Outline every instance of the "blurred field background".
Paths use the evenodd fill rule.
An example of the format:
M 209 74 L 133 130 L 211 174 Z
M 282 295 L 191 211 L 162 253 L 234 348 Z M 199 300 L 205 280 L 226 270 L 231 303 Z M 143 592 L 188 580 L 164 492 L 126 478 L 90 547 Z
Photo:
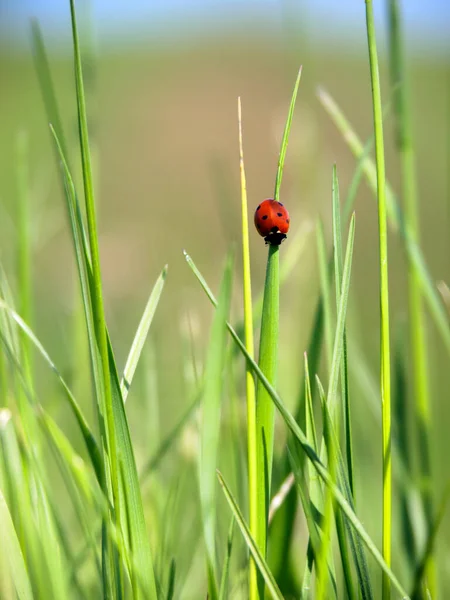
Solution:
M 99 201 L 100 247 L 107 318 L 119 366 L 123 364 L 149 292 L 163 265 L 169 264 L 167 283 L 152 326 L 145 364 L 141 364 L 127 406 L 138 465 L 142 465 L 189 405 L 194 377 L 189 347 L 192 334 L 197 370 L 203 365 L 213 311 L 185 262 L 182 249 L 190 253 L 216 292 L 229 244 L 240 241 L 237 97 L 242 99 L 245 155 L 250 208 L 272 195 L 280 142 L 297 67 L 304 66 L 281 194 L 291 214 L 291 234 L 281 250 L 281 259 L 295 236 L 302 231 L 304 250 L 281 294 L 279 389 L 288 406 L 295 406 L 318 292 L 315 225 L 321 217 L 331 244 L 331 169 L 336 161 L 344 198 L 356 164 L 353 157 L 318 101 L 317 88 L 321 85 L 336 99 L 364 141 L 372 132 L 372 114 L 363 2 L 343 2 L 341 19 L 337 19 L 331 2 L 216 2 L 203 7 L 193 2 L 153 7 L 133 2 L 134 19 L 124 18 L 124 9 L 94 1 L 79 4 L 87 98 Z M 27 18 L 38 16 L 46 41 L 66 132 L 75 157 L 78 143 L 68 7 L 55 9 L 56 2 L 39 2 L 19 7 L 1 3 L 0 54 L 0 257 L 14 288 L 16 284 L 17 240 L 17 138 L 24 134 L 28 141 L 32 259 L 33 328 L 81 398 L 84 409 L 90 414 L 89 370 L 82 339 L 77 339 L 78 291 L 72 247 L 43 104 L 33 64 Z M 406 17 L 407 48 L 419 186 L 422 248 L 434 281 L 450 280 L 450 37 L 450 13 L 445 1 L 402 2 Z M 358 514 L 375 541 L 380 544 L 381 470 L 377 412 L 379 338 L 377 203 L 363 179 L 357 195 L 355 251 L 348 320 L 351 353 L 361 359 L 360 369 L 350 373 L 357 480 Z M 198 542 L 199 516 L 195 474 L 195 428 L 191 423 L 151 479 L 144 496 L 151 523 L 164 538 L 166 511 L 186 528 L 165 539 L 167 552 L 185 556 L 192 539 Z M 433 469 L 437 480 L 447 480 L 450 426 L 448 357 L 430 322 L 427 331 L 433 415 Z M 392 340 L 407 318 L 406 263 L 398 237 L 389 237 Z M 59 399 L 53 379 L 37 357 L 34 366 L 40 399 L 83 455 L 81 439 L 71 433 L 71 416 Z M 442 599 L 450 593 L 450 518 L 445 518 L 438 539 L 438 570 Z M 384 2 L 375 2 L 381 63 L 383 102 L 389 101 Z M 263 287 L 266 252 L 261 238 L 252 229 L 251 240 L 254 297 Z M 386 118 L 387 178 L 399 192 L 398 158 L 394 149 L 392 119 Z M 184 587 L 183 598 L 203 598 L 201 553 L 197 570 L 186 564 L 192 582 Z M 242 316 L 239 276 L 235 277 L 234 321 Z M 280 422 L 275 445 L 282 449 L 286 433 Z M 245 406 L 242 398 L 242 431 L 245 436 Z M 67 502 L 66 492 L 56 486 L 62 502 Z M 86 365 L 81 378 L 73 365 Z M 236 390 L 243 391 L 239 372 Z

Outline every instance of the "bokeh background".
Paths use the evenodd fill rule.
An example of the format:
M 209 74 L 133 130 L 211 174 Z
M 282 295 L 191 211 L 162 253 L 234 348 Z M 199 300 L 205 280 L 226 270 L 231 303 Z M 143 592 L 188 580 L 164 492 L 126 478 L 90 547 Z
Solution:
M 192 334 L 197 368 L 201 369 L 213 312 L 184 260 L 182 249 L 188 250 L 215 291 L 227 250 L 240 239 L 237 97 L 242 99 L 245 155 L 250 208 L 272 195 L 281 135 L 298 66 L 304 66 L 281 194 L 291 214 L 292 236 L 304 236 L 301 256 L 281 295 L 280 390 L 288 405 L 295 405 L 302 374 L 302 355 L 307 346 L 318 293 L 316 226 L 320 218 L 331 243 L 331 166 L 336 161 L 343 197 L 354 172 L 355 160 L 316 98 L 319 85 L 334 96 L 364 141 L 372 132 L 372 111 L 363 1 L 187 0 L 77 2 L 81 28 L 91 140 L 95 159 L 102 267 L 108 321 L 119 364 L 123 363 L 150 290 L 163 265 L 169 264 L 168 282 L 151 330 L 149 354 L 159 409 L 158 421 L 149 415 L 144 392 L 145 369 L 141 367 L 130 401 L 129 416 L 140 462 L 175 423 L 187 404 L 192 373 L 186 366 L 186 348 Z M 33 64 L 30 37 L 30 18 L 38 18 L 45 37 L 67 135 L 77 158 L 77 136 L 68 3 L 60 1 L 0 1 L 0 254 L 13 285 L 15 280 L 17 229 L 16 142 L 21 133 L 28 139 L 34 311 L 33 327 L 66 376 L 77 382 L 74 334 L 78 307 L 74 261 L 45 113 Z M 450 4 L 444 0 L 402 1 L 417 160 L 422 246 L 433 280 L 449 280 L 450 266 L 450 153 Z M 355 204 L 357 222 L 349 323 L 353 350 L 363 363 L 351 382 L 361 494 L 372 501 L 359 507 L 363 521 L 378 542 L 381 504 L 379 438 L 371 434 L 377 422 L 376 410 L 368 411 L 367 394 L 377 403 L 379 342 L 377 212 L 375 199 L 363 180 Z M 438 480 L 447 470 L 443 456 L 449 453 L 448 360 L 430 322 L 428 334 L 433 403 L 434 465 Z M 394 236 L 389 239 L 392 337 L 407 317 L 406 266 L 401 246 Z M 387 64 L 386 2 L 374 0 L 381 65 L 383 101 L 389 102 L 390 88 Z M 261 237 L 250 231 L 254 293 L 256 298 L 263 286 L 266 252 Z M 395 190 L 399 191 L 399 162 L 394 148 L 392 119 L 386 119 L 387 175 Z M 53 382 L 38 362 L 35 367 L 50 408 L 62 421 L 68 416 L 53 393 Z M 441 535 L 441 585 L 450 586 L 450 555 Z M 189 460 L 192 442 L 187 434 L 175 460 Z M 233 319 L 241 316 L 240 283 L 236 276 Z M 169 480 L 173 473 L 169 460 L 162 475 Z M 280 426 L 278 445 L 284 442 L 284 429 Z

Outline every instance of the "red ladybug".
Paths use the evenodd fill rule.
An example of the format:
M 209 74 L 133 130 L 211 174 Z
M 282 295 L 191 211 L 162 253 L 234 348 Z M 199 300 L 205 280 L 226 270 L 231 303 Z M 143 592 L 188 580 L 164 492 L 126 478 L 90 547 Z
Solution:
M 254 221 L 257 231 L 265 240 L 266 244 L 276 245 L 280 245 L 283 240 L 286 239 L 290 223 L 289 213 L 282 203 L 273 199 L 266 199 L 258 206 L 255 212 Z

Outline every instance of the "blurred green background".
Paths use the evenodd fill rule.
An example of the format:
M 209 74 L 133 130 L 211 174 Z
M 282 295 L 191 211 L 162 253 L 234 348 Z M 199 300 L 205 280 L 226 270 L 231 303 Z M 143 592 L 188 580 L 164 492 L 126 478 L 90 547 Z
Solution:
M 251 210 L 273 191 L 280 142 L 292 87 L 300 64 L 303 72 L 281 194 L 291 214 L 291 235 L 282 249 L 282 256 L 294 236 L 303 235 L 304 245 L 300 259 L 281 293 L 280 391 L 288 406 L 295 406 L 318 292 L 315 227 L 322 217 L 330 243 L 332 163 L 336 161 L 344 198 L 356 163 L 315 96 L 322 85 L 339 103 L 364 141 L 372 132 L 371 90 L 365 37 L 364 3 L 344 2 L 337 16 L 331 2 L 316 3 L 265 2 L 169 3 L 157 3 L 153 10 L 131 2 L 127 19 L 124 7 L 105 7 L 102 2 L 80 3 L 87 97 L 96 172 L 102 268 L 108 322 L 119 365 L 123 364 L 151 287 L 164 264 L 169 263 L 168 281 L 151 330 L 147 366 L 141 367 L 127 407 L 139 464 L 143 463 L 165 433 L 173 427 L 189 402 L 192 385 L 190 334 L 198 370 L 204 361 L 212 310 L 183 258 L 183 248 L 191 254 L 213 289 L 217 290 L 226 252 L 240 237 L 240 204 L 236 98 L 241 95 L 248 191 Z M 79 169 L 68 7 L 49 2 L 2 8 L 0 59 L 0 254 L 11 281 L 15 283 L 17 232 L 16 140 L 23 131 L 28 139 L 33 285 L 33 329 L 69 380 L 87 392 L 82 405 L 90 409 L 87 362 L 83 377 L 75 376 L 75 366 L 83 360 L 73 333 L 76 329 L 78 297 L 74 258 L 46 118 L 33 63 L 27 19 L 37 15 L 46 37 L 53 75 L 75 166 Z M 450 44 L 443 33 L 450 23 L 446 2 L 404 3 L 419 187 L 422 246 L 433 279 L 450 281 L 450 189 L 449 185 L 450 95 Z M 379 342 L 377 209 L 374 197 L 363 180 L 356 201 L 356 240 L 349 312 L 350 352 L 361 359 L 361 368 L 351 380 L 360 515 L 374 539 L 380 543 L 381 469 L 377 415 L 366 408 L 377 399 Z M 433 407 L 435 474 L 447 477 L 448 431 L 450 421 L 448 360 L 430 322 L 428 335 Z M 194 474 L 195 430 L 189 428 L 176 449 L 160 468 L 161 490 L 153 486 L 154 512 L 161 510 L 183 467 L 193 506 L 197 501 L 195 484 L 185 473 Z M 407 317 L 406 264 L 400 243 L 394 235 L 389 239 L 392 339 Z M 37 359 L 34 367 L 40 382 L 39 397 L 70 435 L 70 418 L 55 392 L 53 380 Z M 374 3 L 377 10 L 383 101 L 390 99 L 383 1 Z M 251 243 L 254 296 L 262 289 L 266 257 L 263 241 L 252 228 Z M 399 193 L 399 160 L 394 149 L 392 119 L 386 119 L 387 177 Z M 442 589 L 450 590 L 450 553 L 445 541 L 450 529 L 448 517 L 440 537 L 439 570 Z M 149 371 L 152 386 L 157 390 L 158 421 L 151 415 L 145 387 Z M 241 318 L 240 264 L 237 260 L 233 320 Z M 284 444 L 285 432 L 280 422 L 277 439 L 278 448 Z M 241 372 L 237 373 L 237 390 L 241 392 Z

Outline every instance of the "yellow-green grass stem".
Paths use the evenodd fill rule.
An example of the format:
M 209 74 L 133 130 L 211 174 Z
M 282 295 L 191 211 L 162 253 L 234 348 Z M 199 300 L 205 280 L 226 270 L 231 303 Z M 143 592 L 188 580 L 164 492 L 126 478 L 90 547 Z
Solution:
M 252 302 L 248 215 L 247 190 L 243 150 L 242 117 L 241 101 L 238 97 L 238 118 L 241 194 L 242 224 L 243 291 L 244 309 L 244 336 L 245 346 L 250 356 L 254 356 L 253 317 Z M 250 533 L 254 539 L 258 539 L 257 533 L 258 523 L 258 494 L 257 461 L 256 406 L 256 400 L 254 376 L 250 366 L 246 364 L 247 427 L 248 479 L 249 511 Z M 250 555 L 249 570 L 249 600 L 259 599 L 258 586 L 258 571 L 254 559 Z M 261 513 L 261 519 L 265 519 L 265 513 Z
M 400 158 L 401 177 L 405 222 L 412 240 L 416 243 L 420 243 L 418 208 L 418 196 L 414 146 L 413 142 L 408 90 L 406 78 L 406 66 L 403 53 L 399 0 L 388 0 L 389 10 L 389 31 L 391 78 L 393 88 L 396 125 L 396 143 Z M 428 529 L 430 529 L 433 521 L 433 506 L 431 494 L 431 473 L 429 440 L 431 439 L 430 428 L 431 424 L 426 341 L 422 295 L 420 279 L 416 270 L 408 262 L 409 325 L 412 354 L 412 366 L 421 461 L 420 466 L 420 478 L 424 483 L 421 493 Z M 427 569 L 428 585 L 433 598 L 436 593 L 436 585 L 432 554 Z
M 391 451 L 391 408 L 390 363 L 389 314 L 387 228 L 385 170 L 383 131 L 382 110 L 379 73 L 372 0 L 365 0 L 366 6 L 366 18 L 372 93 L 375 142 L 378 206 L 379 243 L 380 263 L 380 299 L 381 321 L 380 337 L 381 359 L 381 383 L 383 483 L 382 528 L 382 549 L 383 557 L 387 565 L 391 566 L 392 492 Z M 390 596 L 391 581 L 383 571 L 382 584 L 382 594 L 383 600 L 387 600 Z

